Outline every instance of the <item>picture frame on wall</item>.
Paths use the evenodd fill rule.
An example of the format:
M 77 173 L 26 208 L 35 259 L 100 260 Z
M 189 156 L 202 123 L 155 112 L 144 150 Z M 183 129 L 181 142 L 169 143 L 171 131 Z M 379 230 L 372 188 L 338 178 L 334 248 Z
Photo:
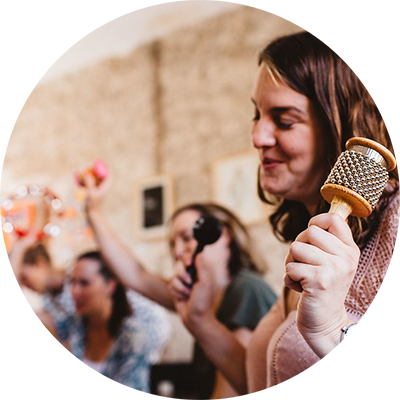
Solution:
M 135 207 L 134 215 L 136 230 L 136 235 L 138 239 L 154 239 L 166 237 L 167 232 L 167 222 L 173 210 L 172 178 L 167 175 L 155 175 L 138 179 L 135 184 Z
M 212 179 L 212 200 L 232 211 L 247 225 L 261 223 L 265 222 L 270 211 L 269 206 L 261 201 L 258 196 L 257 189 L 257 175 L 260 162 L 259 157 L 256 151 L 246 151 L 227 156 L 219 159 L 212 163 L 211 169 Z

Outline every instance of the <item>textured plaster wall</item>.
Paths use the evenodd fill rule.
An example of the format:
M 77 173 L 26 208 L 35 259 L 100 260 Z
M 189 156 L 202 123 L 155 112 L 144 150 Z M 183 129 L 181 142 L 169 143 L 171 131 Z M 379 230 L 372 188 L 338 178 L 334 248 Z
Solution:
M 4 162 L 1 193 L 6 194 L 19 183 L 41 182 L 55 190 L 63 198 L 68 198 L 76 190 L 72 178 L 72 173 L 89 165 L 98 157 L 108 162 L 114 176 L 113 185 L 103 207 L 112 227 L 126 244 L 138 254 L 150 270 L 170 277 L 173 269 L 165 240 L 161 239 L 146 241 L 137 239 L 133 226 L 133 188 L 137 178 L 163 173 L 169 174 L 174 180 L 174 205 L 179 206 L 192 201 L 206 201 L 211 199 L 211 164 L 220 158 L 238 152 L 252 149 L 249 132 L 253 110 L 250 100 L 252 86 L 257 64 L 257 54 L 268 41 L 277 36 L 300 30 L 297 26 L 268 13 L 250 7 L 242 7 L 232 12 L 165 36 L 162 40 L 143 46 L 124 57 L 110 59 L 35 88 L 25 105 L 12 133 Z M 287 248 L 275 240 L 267 224 L 260 222 L 249 227 L 269 267 L 266 277 L 276 291 L 281 289 L 283 271 L 283 259 Z M 190 359 L 191 338 L 174 316 L 175 335 L 164 356 L 165 361 Z M 73 253 L 53 250 L 56 262 L 62 266 Z M 78 246 L 73 252 L 85 250 Z

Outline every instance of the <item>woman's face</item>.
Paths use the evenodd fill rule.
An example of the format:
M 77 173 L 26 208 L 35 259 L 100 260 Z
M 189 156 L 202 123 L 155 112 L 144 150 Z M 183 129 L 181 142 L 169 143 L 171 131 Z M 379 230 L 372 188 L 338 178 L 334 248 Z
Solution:
M 105 308 L 109 302 L 115 289 L 115 281 L 112 280 L 106 281 L 99 271 L 100 266 L 98 261 L 93 259 L 82 259 L 77 261 L 71 277 L 71 289 L 72 295 L 75 301 L 76 310 L 79 315 L 86 316 L 98 315 L 100 313 L 104 312 Z
M 271 194 L 285 199 L 303 202 L 312 213 L 320 198 L 319 190 L 327 175 L 324 165 L 324 143 L 322 129 L 313 109 L 312 104 L 308 98 L 292 89 L 284 83 L 278 83 L 272 79 L 264 64 L 260 65 L 257 73 L 252 98 L 255 105 L 255 115 L 251 133 L 254 147 L 258 149 L 261 163 L 260 174 L 260 183 L 263 190 Z
M 200 212 L 193 210 L 185 210 L 177 215 L 172 222 L 170 236 L 170 243 L 175 260 L 182 262 L 185 266 L 189 266 L 192 262 L 192 258 L 197 246 L 197 241 L 193 235 L 193 227 L 195 223 L 201 216 Z
M 179 213 L 172 222 L 170 236 L 170 243 L 175 260 L 181 262 L 187 267 L 192 264 L 192 257 L 197 247 L 198 243 L 193 234 L 193 227 L 195 223 L 201 216 L 200 212 L 193 210 L 186 210 Z M 202 266 L 208 268 L 214 273 L 219 274 L 219 272 L 225 273 L 228 269 L 228 265 L 231 254 L 230 247 L 230 236 L 226 227 L 223 227 L 220 238 L 214 243 L 206 246 L 201 254 L 202 262 Z

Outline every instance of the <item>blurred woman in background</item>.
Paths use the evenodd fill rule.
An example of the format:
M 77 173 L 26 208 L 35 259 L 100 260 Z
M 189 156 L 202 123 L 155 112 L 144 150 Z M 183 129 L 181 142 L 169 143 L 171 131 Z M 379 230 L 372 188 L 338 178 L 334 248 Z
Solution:
M 200 217 L 212 216 L 222 224 L 222 234 L 216 242 L 205 246 L 203 251 L 196 257 L 196 270 L 199 275 L 207 274 L 214 296 L 208 305 L 211 313 L 219 322 L 218 331 L 212 331 L 220 340 L 223 345 L 220 352 L 207 353 L 207 344 L 199 340 L 195 345 L 193 378 L 194 392 L 201 398 L 224 398 L 238 395 L 225 378 L 213 365 L 217 365 L 219 356 L 229 359 L 233 350 L 230 346 L 239 343 L 240 349 L 246 349 L 254 329 L 276 300 L 276 295 L 258 272 L 261 264 L 255 254 L 254 246 L 246 229 L 234 214 L 225 208 L 214 204 L 190 204 L 175 211 L 170 220 L 169 242 L 172 254 L 176 264 L 177 271 L 184 271 L 190 265 L 198 243 L 193 234 L 193 226 Z M 87 174 L 84 179 L 87 190 L 87 200 L 86 204 L 87 214 L 103 256 L 116 274 L 126 286 L 135 290 L 170 309 L 178 311 L 184 322 L 196 339 L 199 337 L 187 326 L 183 303 L 174 302 L 174 295 L 181 293 L 182 299 L 186 299 L 191 290 L 189 287 L 194 283 L 192 291 L 196 292 L 198 284 L 193 282 L 189 275 L 184 282 L 177 281 L 171 283 L 167 280 L 146 270 L 131 251 L 125 248 L 119 239 L 108 226 L 101 211 L 101 202 L 111 183 L 111 176 L 107 177 L 98 185 L 91 175 Z M 233 360 L 244 366 L 244 359 Z M 179 286 L 176 291 L 175 285 Z
M 164 310 L 152 302 L 136 293 L 126 290 L 108 267 L 98 252 L 94 251 L 83 254 L 78 257 L 70 277 L 63 272 L 52 269 L 50 257 L 42 243 L 36 243 L 34 234 L 18 240 L 10 252 L 10 261 L 20 283 L 43 294 L 43 311 L 37 314 L 43 323 L 65 347 L 86 364 L 107 377 L 127 386 L 146 392 L 150 391 L 150 367 L 159 360 L 170 333 L 169 322 Z

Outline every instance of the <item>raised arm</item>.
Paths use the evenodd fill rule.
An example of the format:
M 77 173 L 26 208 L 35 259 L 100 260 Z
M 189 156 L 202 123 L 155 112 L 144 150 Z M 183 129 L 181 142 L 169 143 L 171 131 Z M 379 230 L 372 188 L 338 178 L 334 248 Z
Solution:
M 119 278 L 124 285 L 133 289 L 154 301 L 170 309 L 174 309 L 173 299 L 168 290 L 168 285 L 167 281 L 160 277 L 147 271 L 139 262 L 132 252 L 124 246 L 121 241 L 108 225 L 101 211 L 101 202 L 111 184 L 111 175 L 109 175 L 97 186 L 94 179 L 89 173 L 84 178 L 87 191 L 86 210 L 89 222 L 93 230 L 98 243 L 100 252 L 114 272 Z

